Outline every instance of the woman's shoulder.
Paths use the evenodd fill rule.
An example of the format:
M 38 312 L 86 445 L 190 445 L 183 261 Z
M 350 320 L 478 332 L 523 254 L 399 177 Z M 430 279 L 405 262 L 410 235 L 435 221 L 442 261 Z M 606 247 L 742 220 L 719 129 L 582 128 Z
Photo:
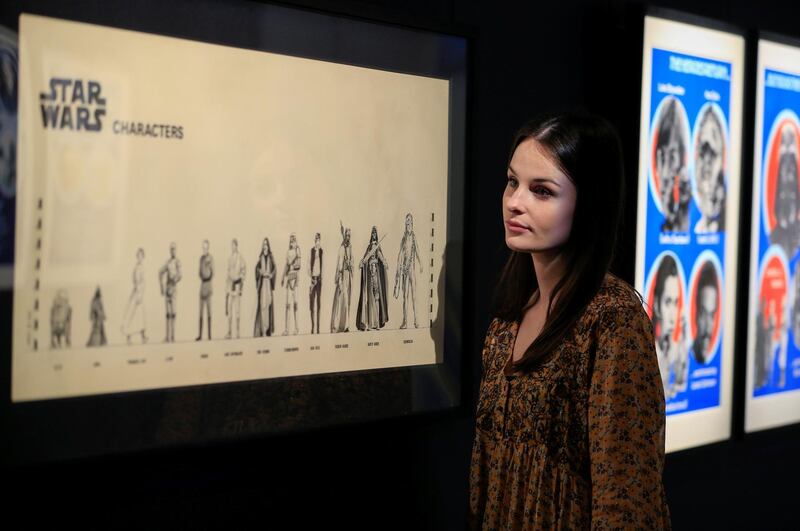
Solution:
M 641 295 L 628 283 L 612 273 L 607 273 L 600 288 L 587 309 L 590 313 L 600 316 L 612 318 L 628 318 L 633 314 L 646 315 Z

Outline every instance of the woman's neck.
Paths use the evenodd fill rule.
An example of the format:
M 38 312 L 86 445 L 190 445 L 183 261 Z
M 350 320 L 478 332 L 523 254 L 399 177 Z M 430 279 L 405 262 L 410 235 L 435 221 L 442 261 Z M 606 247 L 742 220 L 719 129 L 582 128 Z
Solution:
M 557 251 L 547 251 L 543 252 L 535 252 L 531 253 L 534 271 L 537 281 L 539 295 L 538 300 L 549 305 L 551 295 L 554 288 L 559 281 L 563 276 L 565 268 L 563 254 Z

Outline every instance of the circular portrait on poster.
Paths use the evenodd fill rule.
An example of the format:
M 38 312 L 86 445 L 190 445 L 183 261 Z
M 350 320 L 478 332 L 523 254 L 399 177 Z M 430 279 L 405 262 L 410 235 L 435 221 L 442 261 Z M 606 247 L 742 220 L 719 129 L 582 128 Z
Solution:
M 780 245 L 788 258 L 793 256 L 800 241 L 800 223 L 797 222 L 800 202 L 800 182 L 798 178 L 798 153 L 800 153 L 800 123 L 796 114 L 788 109 L 780 112 L 773 123 L 768 137 L 763 159 L 762 182 L 763 189 L 762 198 L 762 222 L 771 244 Z
M 667 401 L 686 388 L 688 372 L 688 350 L 686 342 L 685 289 L 685 275 L 681 262 L 673 251 L 664 251 L 654 261 L 647 276 L 645 289 L 648 315 L 652 321 L 660 371 Z
M 701 364 L 709 364 L 716 355 L 721 338 L 721 324 L 723 309 L 723 280 L 721 263 L 716 254 L 710 249 L 702 252 L 695 262 L 690 278 L 689 287 L 689 324 L 691 339 L 691 348 L 694 359 Z
M 771 381 L 775 358 L 788 327 L 787 323 L 789 288 L 789 277 L 788 260 L 780 245 L 772 245 L 767 250 L 761 261 L 758 278 L 758 303 L 756 313 L 754 367 L 754 385 L 756 389 L 765 386 Z
M 727 193 L 727 166 L 728 127 L 721 107 L 713 102 L 708 102 L 700 108 L 694 127 L 692 172 L 692 193 L 701 216 L 694 226 L 694 233 L 710 233 L 724 231 L 725 206 Z
M 689 232 L 689 205 L 691 197 L 691 187 L 688 170 L 689 160 L 689 144 L 690 134 L 687 113 L 681 101 L 674 96 L 667 96 L 657 105 L 650 132 L 650 165 L 649 169 L 651 194 L 660 213 L 665 217 L 660 228 L 661 232 Z

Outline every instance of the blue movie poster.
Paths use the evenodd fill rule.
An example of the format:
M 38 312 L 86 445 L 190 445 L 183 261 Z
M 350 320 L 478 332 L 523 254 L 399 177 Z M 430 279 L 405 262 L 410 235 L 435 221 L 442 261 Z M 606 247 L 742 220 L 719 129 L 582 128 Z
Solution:
M 653 326 L 668 415 L 720 406 L 721 362 L 724 338 L 725 286 L 725 221 L 729 171 L 731 72 L 730 63 L 653 48 L 647 155 L 648 188 L 645 231 L 644 294 Z
M 798 156 L 800 152 L 800 76 L 767 69 L 764 73 L 763 124 L 759 146 L 761 159 L 758 181 L 760 196 L 757 241 L 758 248 L 757 305 L 755 315 L 755 344 L 753 397 L 800 389 L 800 295 L 798 247 L 800 243 Z

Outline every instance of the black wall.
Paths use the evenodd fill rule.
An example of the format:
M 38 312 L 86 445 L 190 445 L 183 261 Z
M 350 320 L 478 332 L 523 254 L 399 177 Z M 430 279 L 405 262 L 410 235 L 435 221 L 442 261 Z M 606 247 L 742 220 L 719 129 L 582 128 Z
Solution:
M 470 37 L 471 53 L 465 241 L 464 378 L 463 408 L 448 412 L 241 442 L 90 459 L 3 470 L 4 484 L 15 489 L 3 505 L 32 523 L 41 520 L 71 521 L 87 527 L 221 527 L 248 521 L 269 528 L 331 526 L 349 528 L 463 529 L 467 498 L 468 469 L 473 430 L 472 420 L 480 372 L 479 353 L 489 316 L 487 311 L 492 283 L 505 255 L 499 209 L 511 134 L 525 119 L 543 110 L 581 106 L 607 116 L 619 127 L 625 146 L 630 198 L 616 272 L 632 281 L 641 71 L 641 3 L 629 1 L 554 0 L 547 2 L 490 2 L 442 0 L 369 1 L 299 0 L 292 5 L 409 26 L 456 32 Z M 800 477 L 800 428 L 790 427 L 667 456 L 665 482 L 675 528 L 794 528 L 794 489 L 785 488 L 785 478 Z M 747 30 L 764 29 L 800 38 L 799 8 L 779 2 L 719 1 L 664 1 L 660 5 L 731 23 Z M 53 11 L 85 12 L 88 19 L 108 9 L 118 9 L 121 17 L 152 17 L 186 1 L 164 0 L 159 5 L 90 1 L 53 4 Z M 200 1 L 187 20 L 164 19 L 164 28 L 177 24 L 215 25 L 207 6 L 225 6 L 233 1 Z M 30 3 L 13 1 L 0 7 L 1 23 L 11 26 Z M 742 199 L 749 198 L 750 161 L 746 155 Z M 750 243 L 743 239 L 739 248 L 746 254 Z M 753 137 L 744 135 L 745 154 Z M 10 315 L 7 298 L 1 314 Z M 10 326 L 7 316 L 3 325 L 7 335 Z

